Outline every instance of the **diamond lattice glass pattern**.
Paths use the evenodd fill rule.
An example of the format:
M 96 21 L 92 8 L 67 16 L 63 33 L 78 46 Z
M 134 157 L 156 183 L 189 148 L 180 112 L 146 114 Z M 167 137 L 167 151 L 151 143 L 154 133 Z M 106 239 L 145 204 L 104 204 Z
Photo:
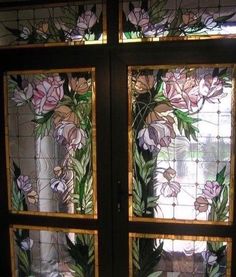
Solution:
M 159 277 L 190 276 L 195 276 L 200 277 L 205 276 L 209 276 L 213 277 L 218 276 L 225 276 L 230 277 L 231 257 L 231 248 L 232 246 L 230 238 L 200 237 L 195 237 L 163 235 L 130 234 L 130 243 L 129 247 L 130 255 L 130 277 L 148 276 L 153 277 Z
M 235 37 L 236 33 L 236 4 L 234 0 L 225 1 L 217 0 L 202 1 L 196 0 L 175 0 L 162 0 L 158 1 L 154 0 L 132 1 L 125 1 L 120 1 L 120 42 L 136 42 L 144 40 L 155 41 L 155 40 L 182 39 L 217 38 L 221 37 L 226 38 Z
M 0 46 L 25 46 L 35 44 L 63 45 L 67 44 L 71 45 L 78 44 L 97 44 L 106 43 L 106 30 L 105 7 L 102 1 L 95 1 L 85 5 L 84 2 L 76 2 L 64 4 L 52 5 L 37 7 L 31 7 L 7 10 L 0 12 Z
M 11 230 L 11 241 L 13 276 L 63 276 L 72 277 L 76 276 L 87 277 L 97 277 L 98 275 L 97 271 L 98 267 L 97 262 L 97 235 L 96 231 L 76 230 L 67 230 L 59 231 L 52 229 L 42 229 L 29 227 L 29 229 L 18 227 L 13 227 Z
M 233 160 L 231 150 L 233 142 L 233 112 L 231 108 L 233 99 L 232 80 L 232 67 L 204 67 L 154 68 L 150 67 L 140 68 L 129 68 L 129 95 L 130 109 L 129 146 L 129 171 L 130 195 L 130 215 L 137 220 L 141 217 L 151 220 L 151 218 L 162 219 L 224 222 L 232 222 L 232 204 L 228 193 L 232 196 L 233 174 Z
M 26 211 L 31 212 L 46 212 L 96 216 L 96 156 L 95 133 L 95 108 L 94 69 L 80 70 L 57 72 L 9 72 L 6 77 L 6 97 L 8 101 L 6 109 L 6 138 L 8 142 L 7 155 L 9 162 L 9 183 L 11 199 L 9 199 L 11 210 L 18 212 Z

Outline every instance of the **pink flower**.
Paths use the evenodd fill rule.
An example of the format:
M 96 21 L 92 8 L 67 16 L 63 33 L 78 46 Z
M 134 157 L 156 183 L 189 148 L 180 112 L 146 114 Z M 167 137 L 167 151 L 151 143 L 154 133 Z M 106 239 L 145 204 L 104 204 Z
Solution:
M 214 181 L 210 182 L 212 181 L 207 181 L 205 185 L 203 190 L 202 191 L 205 197 L 211 199 L 219 195 L 220 191 L 221 191 L 221 187 L 218 182 Z
M 165 76 L 161 79 L 164 81 L 163 86 L 164 91 L 163 92 L 164 96 L 169 99 L 170 103 L 175 107 L 181 109 L 187 109 L 191 111 L 193 107 L 197 107 L 198 103 L 199 99 L 200 101 L 199 88 L 198 83 L 197 83 L 195 78 L 188 76 L 187 75 L 184 69 L 180 69 L 182 70 L 171 71 L 167 72 Z
M 201 197 L 198 197 L 194 203 L 195 209 L 199 211 L 200 212 L 206 212 L 208 209 L 209 202 L 208 201 L 205 197 L 199 196 Z
M 166 197 L 177 197 L 177 196 L 181 189 L 181 187 L 179 183 L 175 181 L 168 181 L 170 182 L 166 182 L 162 183 L 162 187 L 160 191 L 163 196 Z
M 55 109 L 58 104 L 59 101 L 63 98 L 64 94 L 63 85 L 64 81 L 62 80 L 61 79 L 59 75 L 55 75 L 46 78 L 36 84 L 34 90 L 33 89 L 33 94 L 32 103 L 37 114 L 44 114 Z
M 20 175 L 17 179 L 17 184 L 18 188 L 25 192 L 30 192 L 28 191 L 32 190 L 32 186 L 28 176 Z
M 70 122 L 61 121 L 56 128 L 55 133 L 55 135 L 57 142 L 62 144 L 65 145 L 68 150 L 74 149 L 72 150 L 81 149 L 86 144 L 86 140 L 87 136 L 85 131 L 82 129 L 77 127 L 74 123 Z
M 98 19 L 97 18 L 96 14 L 91 11 L 92 10 L 88 10 L 83 13 L 79 17 L 77 21 L 77 29 L 81 35 L 84 35 L 85 31 L 91 29 L 96 23 Z
M 155 121 L 151 122 L 148 126 L 140 130 L 137 137 L 139 140 L 139 146 L 146 150 L 148 150 L 152 152 L 155 151 L 159 151 L 161 147 L 168 147 L 171 142 L 171 139 L 174 139 L 176 135 L 173 128 L 173 123 L 172 125 L 169 121 L 161 120 L 159 121 Z
M 221 81 L 220 81 L 218 77 L 212 77 L 212 75 L 208 74 L 201 79 L 199 85 L 199 89 L 200 93 L 208 102 L 212 103 L 216 103 L 218 102 L 220 98 L 224 97 L 227 94 L 223 94 L 223 85 Z
M 14 95 L 12 99 L 14 101 L 15 101 L 17 106 L 21 106 L 27 102 L 29 100 L 30 100 L 33 95 L 33 89 L 32 84 L 28 83 L 27 84 L 23 89 L 24 90 L 19 89 L 15 89 L 14 91 Z
M 143 9 L 139 8 L 134 8 L 128 15 L 128 19 L 131 23 L 137 27 L 141 27 L 142 29 L 148 26 L 149 22 L 149 16 L 147 12 Z

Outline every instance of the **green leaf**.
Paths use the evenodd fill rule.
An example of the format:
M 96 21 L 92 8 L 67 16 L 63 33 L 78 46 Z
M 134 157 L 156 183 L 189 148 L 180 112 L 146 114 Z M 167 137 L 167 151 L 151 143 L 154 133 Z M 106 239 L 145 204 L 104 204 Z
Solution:
M 228 15 L 222 16 L 221 16 L 215 19 L 214 21 L 220 24 L 223 23 L 224 23 L 229 19 L 233 17 L 236 13 L 235 12 Z
M 35 119 L 34 119 L 31 121 L 38 124 L 42 124 L 45 123 L 51 118 L 54 113 L 54 111 L 51 111 L 45 114 L 46 115 L 39 116 Z
M 75 272 L 75 276 L 78 277 L 83 277 L 85 276 L 83 270 L 80 265 L 76 264 L 78 265 L 69 264 L 69 268 L 73 271 Z
M 216 277 L 217 272 L 218 273 L 220 269 L 220 265 L 218 263 L 215 267 L 214 265 L 213 271 L 212 269 L 210 273 L 209 272 L 209 277 Z
M 26 251 L 23 251 L 23 250 L 19 248 L 18 257 L 20 265 L 20 266 L 22 270 L 26 275 L 30 274 L 31 271 L 29 258 Z
M 198 128 L 193 125 L 195 123 L 201 120 L 197 118 L 191 118 L 193 117 L 189 116 L 188 112 L 184 112 L 180 110 L 176 109 L 175 108 L 174 113 L 177 119 L 177 123 L 180 134 L 182 135 L 183 130 L 185 135 L 189 140 L 191 140 L 191 136 L 196 142 L 197 140 L 197 138 L 196 133 L 199 132 Z
M 157 272 L 154 272 L 148 275 L 147 277 L 157 277 L 162 276 L 160 275 L 164 272 L 160 271 L 155 271 Z
M 225 176 L 226 166 L 224 166 L 222 170 L 218 173 L 217 173 L 216 177 L 216 181 L 221 185 L 223 185 L 223 184 L 225 180 Z

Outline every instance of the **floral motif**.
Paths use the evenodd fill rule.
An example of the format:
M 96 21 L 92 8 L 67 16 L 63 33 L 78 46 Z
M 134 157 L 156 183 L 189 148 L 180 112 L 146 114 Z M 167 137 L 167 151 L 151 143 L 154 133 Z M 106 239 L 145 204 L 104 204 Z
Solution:
M 32 185 L 30 181 L 29 176 L 20 175 L 17 179 L 17 184 L 19 188 L 20 189 L 24 192 L 28 192 L 32 189 Z
M 63 105 L 62 105 L 55 109 L 55 112 L 53 118 L 54 124 L 57 126 L 60 122 L 64 121 L 65 122 L 70 122 L 75 124 L 76 126 L 79 122 L 79 120 L 77 115 L 72 111 L 70 107 Z
M 195 209 L 199 211 L 200 212 L 206 212 L 208 209 L 209 202 L 208 201 L 205 197 L 201 196 L 200 196 L 198 197 L 197 197 L 195 202 L 194 203 Z
M 197 107 L 198 103 L 199 99 L 200 101 L 199 88 L 195 78 L 191 76 L 189 78 L 187 75 L 185 69 L 180 69 L 182 70 L 170 71 L 166 73 L 166 75 L 161 79 L 164 81 L 163 86 L 163 93 L 165 97 L 169 100 L 172 106 L 179 109 L 187 109 L 191 112 L 194 107 Z
M 212 181 L 207 181 L 205 185 L 203 190 L 202 191 L 205 197 L 211 199 L 219 195 L 220 191 L 221 191 L 221 187 L 218 182 L 214 181 L 210 182 Z
M 27 195 L 28 202 L 33 205 L 37 204 L 39 199 L 39 196 L 36 191 L 32 190 L 33 191 L 30 191 Z
M 33 246 L 33 240 L 31 238 L 27 237 L 27 238 L 21 241 L 20 245 L 22 250 L 26 251 L 30 250 Z
M 128 17 L 127 17 L 130 22 L 137 27 L 139 27 L 144 28 L 148 26 L 149 22 L 149 16 L 147 12 L 143 9 L 139 8 L 134 8 L 128 15 Z
M 152 75 L 140 75 L 133 81 L 135 82 L 134 87 L 136 92 L 142 94 L 142 93 L 151 92 L 149 91 L 153 88 L 156 81 L 156 78 Z
M 41 81 L 37 82 L 35 87 L 33 91 L 33 94 L 32 103 L 37 114 L 43 114 L 53 110 L 57 107 L 58 103 L 63 97 L 64 96 L 63 85 L 64 81 L 58 76 L 60 75 L 56 75 L 45 78 Z
M 70 81 L 70 85 L 72 89 L 72 90 L 81 95 L 85 93 L 90 89 L 91 85 L 91 80 L 87 80 L 83 77 L 79 78 L 71 78 Z
M 139 140 L 139 144 L 143 149 L 148 150 L 152 152 L 155 151 L 159 151 L 161 147 L 168 147 L 171 142 L 172 141 L 170 140 L 175 138 L 175 134 L 172 123 L 171 122 L 162 120 L 163 121 L 155 121 L 151 123 L 146 127 L 145 128 L 140 130 L 137 137 Z
M 14 91 L 14 95 L 12 99 L 14 101 L 15 101 L 17 106 L 21 106 L 23 105 L 30 100 L 33 95 L 33 88 L 32 84 L 28 83 L 24 88 L 25 89 L 21 90 L 18 88 L 17 87 Z
M 207 264 L 211 266 L 212 266 L 217 263 L 217 256 L 216 254 L 211 252 L 208 249 L 207 251 L 203 251 L 202 254 L 202 256 L 204 260 L 206 263 Z
M 181 189 L 181 187 L 179 183 L 175 181 L 172 180 L 167 182 L 162 183 L 161 194 L 165 197 L 177 197 L 177 196 Z
M 200 80 L 199 87 L 199 91 L 202 96 L 210 103 L 216 103 L 218 102 L 220 98 L 224 97 L 226 94 L 223 93 L 223 84 L 221 80 L 216 76 L 217 77 L 213 77 L 210 74 L 205 76 Z
M 50 180 L 50 184 L 51 188 L 54 192 L 64 193 L 65 192 L 67 188 L 66 181 L 64 178 L 54 178 Z
M 73 150 L 80 149 L 84 146 L 86 145 L 86 141 L 87 137 L 86 133 L 83 129 L 79 128 L 73 123 L 72 123 L 64 121 L 60 122 L 56 128 L 55 135 L 57 142 L 66 146 L 68 150 L 73 149 Z

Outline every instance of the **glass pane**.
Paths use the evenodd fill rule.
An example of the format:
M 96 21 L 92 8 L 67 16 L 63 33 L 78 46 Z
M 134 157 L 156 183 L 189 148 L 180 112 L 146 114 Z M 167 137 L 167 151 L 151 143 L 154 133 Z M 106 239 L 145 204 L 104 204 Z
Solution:
M 105 7 L 102 0 L 98 1 L 94 0 L 88 4 L 84 4 L 84 2 L 74 2 L 70 4 L 66 3 L 62 4 L 43 6 L 38 7 L 38 6 L 23 8 L 0 11 L 0 46 L 15 46 L 37 44 L 43 45 L 48 44 L 54 45 L 95 44 L 106 43 L 106 28 Z
M 27 276 L 32 276 L 36 277 L 41 276 L 64 276 L 71 277 L 75 276 L 90 277 L 98 276 L 97 239 L 97 231 L 73 230 L 66 229 L 62 230 L 50 229 L 42 229 L 34 227 L 30 227 L 14 226 L 11 230 L 11 249 L 13 258 L 12 261 L 14 276 L 20 277 Z
M 222 1 L 220 0 L 199 0 L 175 0 L 160 0 L 162 1 L 150 0 L 136 1 L 120 0 L 120 42 L 130 42 L 149 41 L 173 39 L 195 39 L 204 38 L 235 37 L 236 33 L 236 4 L 235 0 Z
M 96 216 L 96 155 L 95 95 L 95 73 L 93 68 L 88 69 L 56 71 L 8 72 L 6 78 L 6 97 L 7 101 L 6 108 L 6 130 L 8 146 L 7 153 L 9 177 L 9 183 L 11 199 L 9 199 L 11 209 L 15 212 L 27 211 L 32 212 L 45 212 Z
M 232 244 L 230 238 L 182 236 L 166 235 L 153 235 L 135 234 L 131 233 L 130 236 L 129 248 L 130 254 L 130 277 L 171 277 L 184 276 L 189 277 L 193 276 L 196 277 L 209 276 L 213 277 L 220 276 L 231 276 L 230 272 L 231 264 L 231 250 Z
M 229 198 L 229 191 L 233 192 L 233 160 L 231 150 L 234 136 L 232 127 L 233 121 L 231 106 L 233 102 L 232 77 L 232 70 L 231 66 L 219 67 L 176 67 L 129 67 L 129 106 L 130 110 L 129 127 L 129 167 L 130 205 L 130 216 L 137 220 L 143 219 L 150 220 L 156 219 L 204 221 L 227 222 L 232 222 L 232 204 Z

